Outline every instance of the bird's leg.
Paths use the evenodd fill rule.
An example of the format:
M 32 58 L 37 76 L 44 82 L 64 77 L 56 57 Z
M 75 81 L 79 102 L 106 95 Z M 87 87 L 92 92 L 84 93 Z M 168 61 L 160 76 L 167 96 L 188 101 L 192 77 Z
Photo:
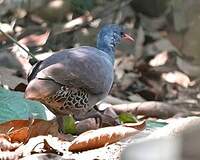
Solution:
M 63 120 L 63 116 L 58 115 L 57 117 L 56 115 L 56 118 L 58 125 L 59 128 L 58 129 L 60 133 L 64 133 L 63 127 L 64 128 Z
M 100 122 L 99 123 L 99 127 L 103 126 L 102 125 L 102 115 L 99 111 L 94 108 L 96 107 L 92 107 L 88 112 L 85 113 L 87 114 L 75 116 L 75 119 L 80 121 L 86 119 L 91 118 L 95 118 L 96 123 Z
M 83 120 L 89 118 L 95 118 L 97 124 L 99 121 L 99 127 L 111 126 L 115 125 L 119 125 L 120 123 L 118 119 L 119 118 L 117 118 L 110 114 L 107 114 L 104 112 L 99 111 L 96 105 L 84 115 L 80 115 L 75 117 L 75 119 L 81 121 L 79 120 Z

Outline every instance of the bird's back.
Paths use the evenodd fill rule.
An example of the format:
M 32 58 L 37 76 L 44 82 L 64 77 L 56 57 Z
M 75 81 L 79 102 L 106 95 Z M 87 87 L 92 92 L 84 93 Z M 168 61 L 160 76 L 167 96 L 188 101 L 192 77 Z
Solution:
M 58 52 L 46 59 L 33 69 L 33 73 L 30 74 L 32 80 L 36 77 L 42 79 L 47 79 L 49 78 L 60 84 L 68 86 L 72 86 L 85 89 L 94 94 L 108 93 L 111 87 L 113 80 L 113 68 L 112 64 L 109 59 L 109 56 L 105 53 L 93 47 L 84 46 L 82 47 L 74 48 L 65 50 Z

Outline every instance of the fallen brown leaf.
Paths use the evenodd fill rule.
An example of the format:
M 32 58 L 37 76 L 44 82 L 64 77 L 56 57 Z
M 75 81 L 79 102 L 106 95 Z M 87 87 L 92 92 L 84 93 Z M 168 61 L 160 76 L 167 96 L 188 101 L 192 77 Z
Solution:
M 162 74 L 162 78 L 168 82 L 171 83 L 176 83 L 182 86 L 183 87 L 187 88 L 189 86 L 190 82 L 190 78 L 185 74 L 178 71 L 173 71 L 175 72 L 164 73 Z
M 11 141 L 26 142 L 29 138 L 38 136 L 39 135 L 46 135 L 51 134 L 55 136 L 59 135 L 58 128 L 56 121 L 47 121 L 39 119 L 35 119 L 37 120 L 14 120 L 0 124 L 0 133 L 7 134 L 11 139 Z
M 12 132 L 8 133 L 9 137 L 10 137 L 12 142 L 22 142 L 26 143 L 28 140 L 30 136 L 30 128 L 28 127 L 24 127 L 22 128 L 21 128 Z
M 1 134 L 0 137 L 0 151 L 9 151 L 7 150 L 11 151 L 15 150 L 17 148 L 22 144 L 20 143 L 11 143 L 11 140 L 9 136 L 4 134 Z
M 47 121 L 39 119 L 36 119 L 31 127 L 31 132 L 30 137 L 35 137 L 39 135 L 46 135 L 50 134 L 54 136 L 57 136 L 59 134 L 58 130 L 58 126 L 56 121 L 52 120 L 53 121 Z
M 10 130 L 14 131 L 20 129 L 24 127 L 26 127 L 30 125 L 30 121 L 28 120 L 13 120 L 0 124 L 0 133 L 2 133 L 7 134 Z
M 145 128 L 145 121 L 141 122 L 133 125 L 132 127 L 130 123 L 129 126 L 123 125 L 118 126 L 101 128 L 96 130 L 93 130 L 85 132 L 72 141 L 70 146 L 69 147 L 69 151 L 76 152 L 84 151 L 88 150 L 102 147 L 108 144 L 111 144 L 121 140 L 122 139 L 127 138 L 131 136 L 135 135 Z M 140 129 L 134 129 L 138 127 L 138 125 Z
M 25 92 L 25 90 L 27 86 L 27 85 L 21 82 L 22 83 L 20 83 L 14 88 L 14 92 L 15 91 Z

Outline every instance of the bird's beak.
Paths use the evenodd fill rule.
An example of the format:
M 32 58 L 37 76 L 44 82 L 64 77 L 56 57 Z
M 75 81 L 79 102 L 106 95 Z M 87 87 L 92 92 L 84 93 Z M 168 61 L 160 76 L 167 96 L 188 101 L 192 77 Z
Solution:
M 125 33 L 124 34 L 124 35 L 122 39 L 133 42 L 135 41 L 131 36 Z

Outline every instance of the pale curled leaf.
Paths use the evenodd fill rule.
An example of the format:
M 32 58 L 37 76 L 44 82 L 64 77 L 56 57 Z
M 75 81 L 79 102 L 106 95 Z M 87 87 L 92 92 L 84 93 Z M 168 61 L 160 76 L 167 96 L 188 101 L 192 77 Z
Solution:
M 19 43 L 27 46 L 35 46 L 33 45 L 38 46 L 40 46 L 45 44 L 49 36 L 49 32 L 47 31 L 48 32 L 39 35 L 35 34 L 32 34 L 23 38 L 19 40 Z
M 190 82 L 191 82 L 189 77 L 185 74 L 178 71 L 173 71 L 175 72 L 164 73 L 162 74 L 162 78 L 166 81 L 170 83 L 176 83 L 186 88 L 189 86 Z
M 0 30 L 1 30 L 6 33 L 12 34 L 13 33 L 13 29 L 12 26 L 6 23 L 1 23 L 0 21 Z M 1 31 L 0 34 L 0 42 L 7 40 L 7 38 L 4 34 L 3 35 Z
M 168 52 L 166 51 L 164 51 L 162 52 L 157 55 L 152 59 L 149 61 L 149 65 L 153 67 L 164 65 L 167 61 L 168 59 Z
M 0 29 L 4 31 L 3 32 L 9 33 L 13 32 L 13 30 L 12 26 L 6 23 L 0 23 Z M 0 35 L 2 35 L 1 32 Z
M 145 121 L 144 121 L 136 124 L 135 123 L 132 125 L 130 124 L 117 126 L 101 128 L 100 129 L 88 131 L 80 135 L 75 139 L 72 141 L 70 146 L 69 147 L 69 151 L 76 152 L 83 151 L 91 149 L 99 148 L 105 146 L 105 145 L 114 143 L 128 137 L 135 135 L 145 128 Z

